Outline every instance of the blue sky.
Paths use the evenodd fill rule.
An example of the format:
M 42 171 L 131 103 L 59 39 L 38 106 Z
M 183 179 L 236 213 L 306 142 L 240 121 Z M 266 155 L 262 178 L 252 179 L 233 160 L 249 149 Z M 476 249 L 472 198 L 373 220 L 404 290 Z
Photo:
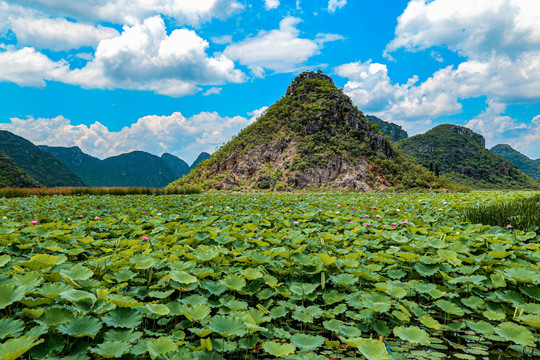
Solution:
M 540 3 L 536 0 L 381 0 L 377 1 L 343 0 L 134 0 L 73 2 L 69 0 L 0 0 L 0 121 L 0 128 L 11 131 L 36 143 L 57 146 L 79 146 L 83 151 L 101 158 L 134 150 L 144 150 L 158 155 L 168 151 L 190 162 L 202 151 L 211 152 L 253 121 L 269 106 L 283 95 L 288 84 L 301 71 L 320 68 L 334 80 L 363 112 L 400 124 L 412 135 L 424 132 L 436 125 L 448 122 L 467 126 L 485 136 L 488 147 L 505 142 L 532 158 L 540 158 L 540 28 L 536 25 L 540 15 Z

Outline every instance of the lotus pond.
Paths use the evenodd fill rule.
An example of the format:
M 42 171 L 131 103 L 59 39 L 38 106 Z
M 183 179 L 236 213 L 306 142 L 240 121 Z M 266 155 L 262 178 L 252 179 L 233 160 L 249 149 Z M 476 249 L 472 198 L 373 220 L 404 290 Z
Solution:
M 540 236 L 533 232 L 467 222 L 463 215 L 465 208 L 533 195 L 525 192 L 478 192 L 467 194 L 221 194 L 154 196 L 116 196 L 44 197 L 0 199 L 0 360 L 33 359 L 272 359 L 475 359 L 535 358 L 539 356 L 540 294 Z

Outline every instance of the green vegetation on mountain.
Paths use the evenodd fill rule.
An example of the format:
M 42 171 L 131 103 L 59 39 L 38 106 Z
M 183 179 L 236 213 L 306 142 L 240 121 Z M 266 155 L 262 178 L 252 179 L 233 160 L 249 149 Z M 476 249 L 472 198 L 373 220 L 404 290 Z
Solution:
M 494 153 L 504 158 L 509 161 L 513 164 L 520 170 L 534 179 L 540 182 L 540 159 L 535 160 L 531 159 L 525 155 L 514 149 L 510 145 L 504 144 L 498 144 L 489 150 Z
M 77 147 L 72 147 L 68 148 L 62 147 L 41 146 L 42 149 L 57 157 L 68 165 L 72 171 L 78 174 L 85 182 L 88 186 L 97 187 L 107 186 L 122 187 L 163 187 L 172 181 L 177 178 L 173 172 L 160 157 L 141 151 L 135 151 L 101 160 L 84 153 Z
M 11 158 L 7 156 L 0 150 L 0 188 L 10 188 L 14 187 L 21 188 L 29 188 L 40 187 L 40 184 L 22 170 L 16 166 Z
M 412 163 L 399 153 L 374 124 L 370 124 L 343 91 L 335 86 L 331 78 L 319 72 L 304 72 L 295 78 L 287 90 L 286 94 L 274 104 L 255 122 L 247 127 L 186 176 L 171 184 L 170 187 L 197 184 L 206 189 L 245 190 L 253 189 L 286 190 L 312 188 L 338 189 L 366 191 L 376 189 L 447 188 L 455 186 L 444 179 L 440 179 L 418 165 Z
M 173 155 L 168 153 L 163 153 L 161 158 L 172 171 L 176 179 L 177 179 L 189 173 L 190 167 L 185 161 Z
M 540 183 L 516 168 L 512 163 L 485 148 L 485 141 L 482 136 L 465 127 L 447 124 L 443 124 L 436 127 L 423 134 L 414 136 L 401 140 L 397 144 L 404 152 L 426 168 L 433 164 L 437 166 L 441 174 L 451 180 L 466 186 L 477 189 L 540 189 Z
M 367 115 L 365 119 L 371 123 L 377 124 L 378 128 L 382 133 L 390 138 L 392 142 L 396 142 L 403 139 L 407 138 L 408 136 L 407 132 L 400 126 L 396 124 L 389 122 L 383 120 L 377 117 L 371 115 Z
M 206 160 L 212 156 L 209 153 L 205 152 L 201 152 L 194 162 L 192 164 L 190 167 L 190 170 L 192 170 L 196 168 L 198 164 Z
M 69 169 L 67 165 L 52 155 L 44 151 L 29 141 L 8 131 L 0 131 L 0 150 L 13 160 L 16 166 L 23 170 L 39 183 L 47 187 L 66 186 L 80 187 L 85 185 L 79 176 Z

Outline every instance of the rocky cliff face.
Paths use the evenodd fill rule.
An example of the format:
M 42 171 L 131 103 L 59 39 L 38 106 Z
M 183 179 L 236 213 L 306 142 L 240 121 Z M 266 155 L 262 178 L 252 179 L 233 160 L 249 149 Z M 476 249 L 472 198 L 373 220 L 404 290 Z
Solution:
M 374 125 L 369 123 L 363 113 L 354 106 L 350 98 L 334 85 L 332 79 L 320 72 L 305 72 L 297 76 L 288 87 L 285 95 L 267 110 L 257 121 L 246 128 L 188 175 L 169 186 L 192 185 L 197 184 L 209 189 L 233 190 L 260 189 L 289 190 L 303 188 L 333 188 L 365 191 L 399 185 L 398 173 L 408 166 L 388 168 L 382 164 L 403 164 L 407 161 L 397 154 L 393 146 Z
M 389 122 L 383 120 L 377 117 L 371 115 L 365 116 L 369 122 L 377 124 L 379 129 L 382 133 L 390 138 L 392 142 L 396 142 L 403 139 L 407 138 L 408 136 L 407 132 L 400 126 L 396 124 Z

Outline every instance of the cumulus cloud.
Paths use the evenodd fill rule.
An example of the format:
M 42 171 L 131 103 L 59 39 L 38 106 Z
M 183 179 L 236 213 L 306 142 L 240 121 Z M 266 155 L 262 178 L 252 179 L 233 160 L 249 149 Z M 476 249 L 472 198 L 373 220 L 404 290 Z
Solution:
M 21 86 L 26 86 L 45 87 L 45 80 L 54 80 L 62 78 L 69 72 L 69 65 L 64 61 L 53 61 L 43 54 L 32 48 L 27 47 L 19 50 L 14 49 L 13 47 L 7 46 L 4 50 L 0 50 L 0 81 L 13 82 Z
M 238 60 L 240 64 L 248 66 L 256 76 L 260 77 L 264 75 L 264 69 L 270 69 L 277 73 L 291 72 L 297 70 L 299 66 L 313 56 L 319 54 L 321 48 L 325 41 L 332 41 L 337 40 L 339 35 L 327 34 L 319 34 L 316 40 L 300 38 L 300 31 L 296 28 L 301 19 L 289 16 L 280 21 L 279 29 L 268 31 L 261 31 L 254 37 L 249 37 L 240 42 L 229 45 L 224 51 L 224 55 L 234 60 Z
M 486 140 L 486 147 L 490 148 L 497 144 L 505 143 L 509 144 L 517 150 L 534 158 L 540 156 L 540 149 L 538 145 L 540 142 L 540 122 L 537 117 L 533 118 L 530 124 L 520 122 L 513 118 L 504 114 L 507 108 L 505 104 L 499 103 L 492 100 L 488 100 L 486 109 L 474 118 L 468 121 L 465 126 L 483 135 Z
M 211 88 L 210 88 L 202 94 L 204 95 L 202 96 L 207 96 L 215 94 L 219 94 L 221 92 L 222 88 L 218 87 L 213 87 Z
M 490 56 L 494 54 L 504 54 L 512 58 L 529 49 L 539 49 L 540 43 L 540 29 L 537 25 L 540 17 L 540 6 L 536 0 L 436 0 L 432 1 L 420 0 L 409 1 L 407 8 L 398 19 L 398 24 L 396 28 L 396 38 L 388 44 L 387 50 L 392 51 L 402 47 L 411 50 L 420 50 L 441 45 L 468 57 Z
M 348 0 L 329 0 L 327 10 L 329 11 L 327 12 L 333 13 L 338 9 L 340 9 L 346 5 L 347 1 Z
M 280 1 L 278 0 L 264 0 L 266 10 L 269 10 L 278 8 L 280 4 Z
M 167 152 L 177 155 L 187 161 L 193 161 L 201 151 L 212 152 L 246 126 L 253 122 L 266 108 L 262 108 L 249 113 L 249 117 L 236 116 L 232 117 L 223 117 L 215 112 L 202 112 L 188 118 L 184 117 L 179 111 L 166 116 L 149 115 L 141 118 L 135 123 L 116 132 L 97 122 L 90 125 L 73 125 L 70 120 L 60 116 L 53 118 L 39 118 L 29 117 L 25 119 L 11 118 L 9 123 L 0 123 L 0 129 L 10 131 L 31 141 L 36 144 L 55 146 L 78 146 L 85 153 L 101 158 L 118 155 L 122 153 L 138 150 L 146 151 L 158 155 Z
M 96 47 L 101 40 L 116 37 L 120 34 L 115 29 L 101 26 L 95 26 L 87 24 L 76 23 L 62 18 L 47 18 L 17 17 L 11 21 L 11 28 L 18 40 L 19 44 L 40 48 L 55 50 L 62 50 L 77 49 L 86 46 Z
M 234 62 L 221 54 L 216 54 L 212 57 L 207 55 L 208 42 L 197 35 L 195 31 L 186 29 L 176 29 L 168 35 L 163 21 L 159 15 L 145 20 L 142 24 L 124 28 L 123 33 L 116 37 L 100 41 L 92 60 L 83 68 L 70 70 L 64 61 L 54 62 L 32 48 L 26 48 L 19 50 L 10 49 L 0 53 L 0 64 L 4 65 L 0 71 L 0 80 L 13 81 L 21 85 L 44 85 L 44 80 L 54 80 L 70 84 L 80 85 L 89 88 L 116 88 L 153 91 L 157 93 L 172 96 L 181 96 L 194 93 L 200 90 L 198 85 L 217 85 L 229 82 L 238 83 L 244 81 L 244 74 L 235 68 Z
M 179 24 L 185 24 L 196 26 L 213 18 L 225 19 L 244 8 L 242 4 L 235 0 L 118 0 L 114 1 L 104 0 L 87 0 L 83 1 L 61 0 L 19 0 L 18 3 L 32 9 L 36 9 L 52 15 L 72 18 L 83 22 L 92 21 L 105 21 L 118 24 L 126 24 L 133 25 L 141 23 L 143 20 L 156 14 L 161 14 L 174 20 Z

